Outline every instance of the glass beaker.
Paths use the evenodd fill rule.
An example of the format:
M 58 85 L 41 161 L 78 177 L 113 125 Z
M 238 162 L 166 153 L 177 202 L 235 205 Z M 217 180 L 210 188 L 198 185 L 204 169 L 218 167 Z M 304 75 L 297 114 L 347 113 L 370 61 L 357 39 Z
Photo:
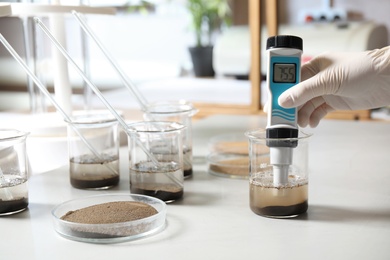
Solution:
M 261 129 L 247 132 L 246 135 L 249 139 L 250 173 L 250 208 L 256 214 L 268 217 L 283 218 L 295 217 L 306 212 L 308 208 L 308 149 L 310 134 L 299 132 L 298 138 L 292 138 L 274 139 L 266 137 L 266 130 Z M 288 168 L 288 181 L 284 184 L 277 183 L 274 179 L 274 166 L 270 162 L 270 148 L 266 145 L 275 142 L 297 143 L 296 147 L 292 149 L 292 161 Z
M 27 186 L 29 172 L 28 171 L 28 164 L 26 150 L 26 139 L 29 133 L 24 132 L 14 129 L 0 129 L 0 215 L 8 215 L 17 213 L 25 210 L 28 206 L 29 201 L 28 198 L 28 184 Z
M 130 183 L 130 189 L 131 193 L 147 195 L 158 198 L 164 201 L 169 202 L 180 199 L 183 195 L 184 190 L 183 187 L 184 178 L 183 171 L 183 153 L 182 136 L 185 126 L 176 122 L 158 121 L 146 121 L 130 124 L 129 127 L 134 131 L 129 136 L 129 161 Z
M 73 187 L 81 189 L 106 189 L 115 186 L 119 183 L 120 176 L 119 167 L 119 144 L 118 121 L 107 111 L 92 110 L 88 111 L 75 112 L 71 119 L 72 122 L 68 122 L 68 149 L 70 165 L 70 182 Z
M 160 102 L 156 102 L 148 105 L 148 112 L 144 114 L 144 119 L 150 121 L 167 121 L 176 122 L 182 124 L 187 128 L 183 132 L 182 139 L 183 137 L 183 155 L 184 153 L 183 162 L 183 170 L 184 178 L 191 177 L 193 173 L 193 169 L 192 134 L 192 118 L 199 110 L 195 108 L 190 103 L 183 101 L 164 101 Z

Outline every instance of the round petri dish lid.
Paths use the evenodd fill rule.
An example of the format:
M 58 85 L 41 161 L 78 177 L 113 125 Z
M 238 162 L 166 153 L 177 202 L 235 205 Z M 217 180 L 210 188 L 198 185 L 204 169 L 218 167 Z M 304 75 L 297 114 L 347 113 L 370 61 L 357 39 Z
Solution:
M 70 118 L 73 123 L 78 124 L 86 124 L 84 125 L 93 124 L 98 124 L 114 122 L 116 121 L 116 118 L 107 110 L 82 110 L 78 111 L 73 111 L 72 115 Z M 120 110 L 118 113 L 120 115 L 124 114 Z
M 52 211 L 53 221 L 56 232 L 67 239 L 83 242 L 104 244 L 130 241 L 140 239 L 158 233 L 164 229 L 166 220 L 166 204 L 161 200 L 149 196 L 129 194 L 104 194 L 71 200 L 58 205 Z M 129 201 L 146 203 L 156 209 L 157 214 L 144 218 L 132 221 L 103 224 L 89 224 L 77 223 L 63 220 L 60 218 L 70 211 L 73 211 L 95 205 L 112 202 L 117 202 L 120 201 Z
M 213 175 L 220 177 L 234 178 L 241 179 L 245 179 L 249 178 L 249 157 L 244 155 L 225 154 L 213 153 L 208 155 L 207 159 L 208 165 L 208 172 Z
M 22 137 L 26 137 L 29 133 L 28 132 L 24 132 L 16 129 L 0 129 L 0 141 L 7 141 L 20 138 Z
M 208 172 L 214 176 L 232 178 L 241 179 L 245 179 L 249 177 L 249 172 L 248 141 L 244 134 L 228 133 L 223 134 L 219 135 L 210 138 L 208 145 L 209 151 L 209 155 L 207 156 Z
M 248 144 L 248 140 L 245 136 L 244 134 L 223 134 L 212 137 L 209 141 L 209 145 L 208 143 L 210 153 L 236 154 L 247 155 L 248 155 L 248 151 L 249 147 Z
M 207 156 L 208 170 L 209 173 L 216 176 L 223 177 L 241 179 L 245 179 L 249 178 L 249 166 L 250 162 L 249 155 L 249 145 L 247 137 L 243 134 L 235 133 L 227 133 L 212 137 L 209 141 L 208 145 L 209 151 L 209 155 Z M 266 148 L 263 154 L 259 154 L 265 161 L 269 152 Z

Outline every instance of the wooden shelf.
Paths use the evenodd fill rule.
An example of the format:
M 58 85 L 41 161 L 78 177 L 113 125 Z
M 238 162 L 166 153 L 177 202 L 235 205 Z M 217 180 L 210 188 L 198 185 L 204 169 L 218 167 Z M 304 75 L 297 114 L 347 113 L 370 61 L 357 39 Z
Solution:
M 325 118 L 330 119 L 334 119 L 353 120 L 367 120 L 371 119 L 371 112 L 368 110 L 358 110 L 356 111 L 337 111 L 329 113 Z

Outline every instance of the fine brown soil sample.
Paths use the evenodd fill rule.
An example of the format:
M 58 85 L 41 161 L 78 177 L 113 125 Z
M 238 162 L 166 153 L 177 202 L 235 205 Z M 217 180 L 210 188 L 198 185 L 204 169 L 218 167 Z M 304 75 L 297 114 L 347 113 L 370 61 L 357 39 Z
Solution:
M 62 220 L 79 223 L 88 224 L 100 224 L 117 223 L 131 221 L 140 219 L 148 217 L 157 214 L 157 210 L 153 207 L 145 203 L 132 201 L 114 201 L 116 202 L 111 202 L 99 204 L 83 208 L 73 211 L 68 211 L 65 215 L 61 217 Z

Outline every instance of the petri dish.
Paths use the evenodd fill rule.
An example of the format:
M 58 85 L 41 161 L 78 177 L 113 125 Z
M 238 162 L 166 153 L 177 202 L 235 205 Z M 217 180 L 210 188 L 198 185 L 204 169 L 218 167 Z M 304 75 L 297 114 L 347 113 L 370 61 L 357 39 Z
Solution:
M 234 178 L 241 179 L 249 179 L 249 157 L 241 155 L 229 154 L 212 153 L 207 156 L 208 172 L 213 175 L 220 177 Z
M 62 236 L 68 239 L 82 242 L 104 244 L 131 241 L 139 239 L 156 234 L 164 229 L 166 221 L 166 204 L 159 199 L 144 195 L 124 194 L 105 194 L 92 196 L 71 200 L 58 205 L 52 210 L 53 222 L 55 231 Z M 155 215 L 131 221 L 103 224 L 89 224 L 77 223 L 63 220 L 60 218 L 70 211 L 73 211 L 95 205 L 112 202 L 117 202 L 120 201 L 132 201 L 145 203 L 155 208 L 157 212 Z
M 208 145 L 210 153 L 231 154 L 248 155 L 248 151 L 249 147 L 248 140 L 244 134 L 222 134 L 213 137 L 209 140 L 209 144 Z
M 208 171 L 211 174 L 215 176 L 239 179 L 245 179 L 249 178 L 249 168 L 248 141 L 244 134 L 232 133 L 224 133 L 210 138 L 208 145 L 209 153 L 207 157 Z

